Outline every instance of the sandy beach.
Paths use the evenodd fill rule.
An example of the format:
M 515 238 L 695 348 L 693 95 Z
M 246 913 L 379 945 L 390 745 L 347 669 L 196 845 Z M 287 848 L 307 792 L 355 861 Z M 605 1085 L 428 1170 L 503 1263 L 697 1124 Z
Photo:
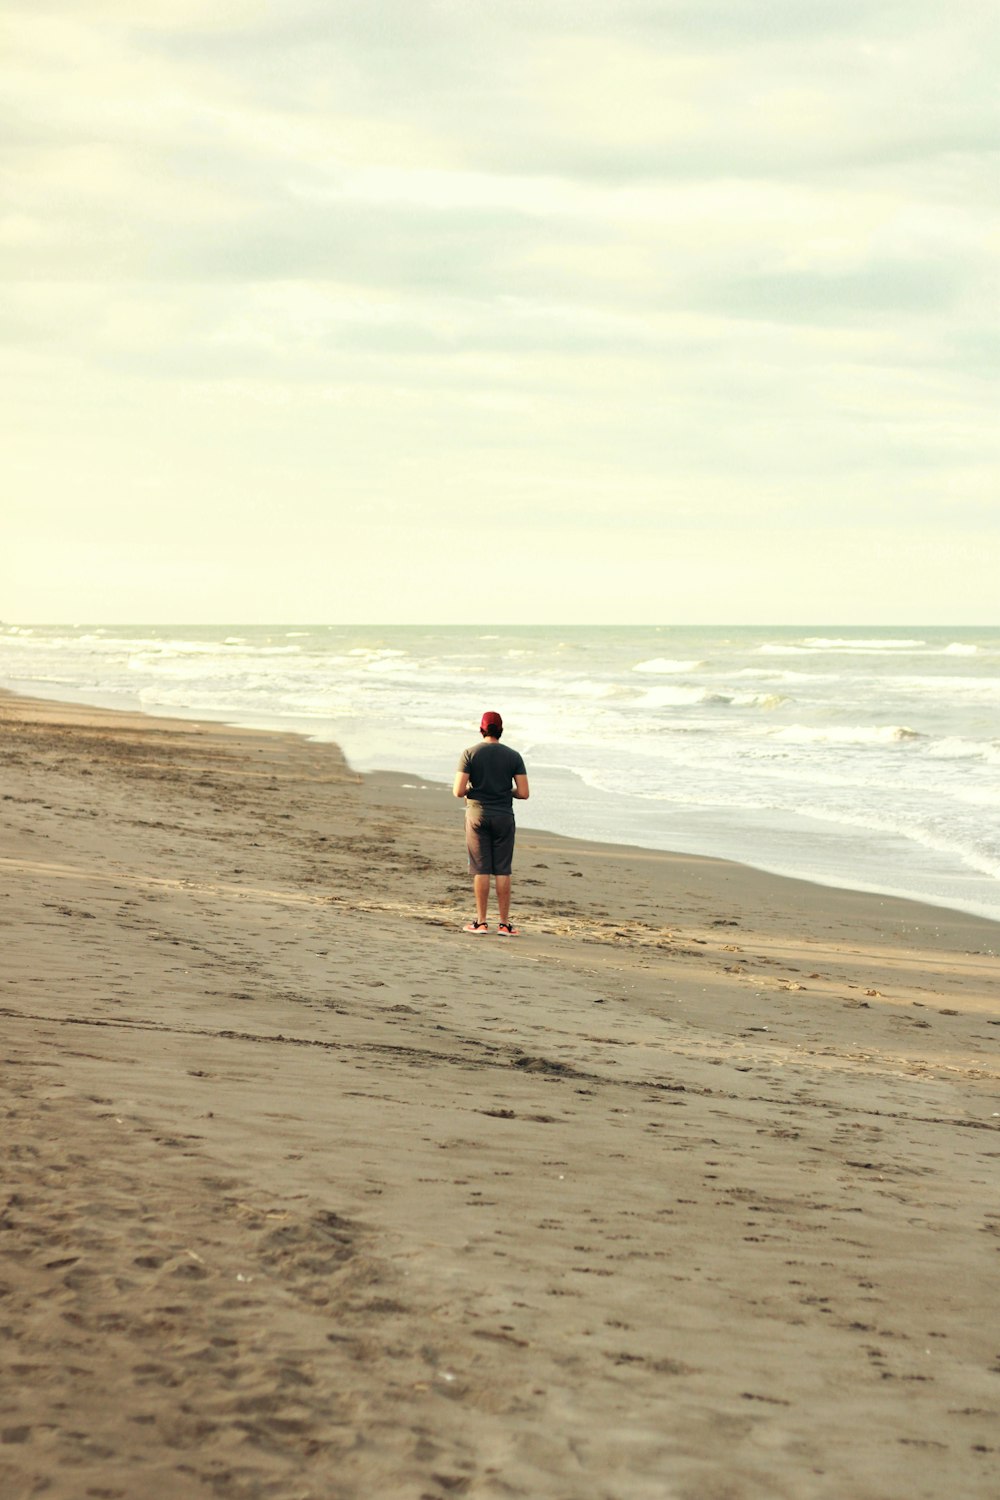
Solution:
M 391 775 L 357 778 L 335 747 L 286 736 L 5 697 L 0 700 L 4 1172 L 0 1248 L 0 1495 L 248 1500 L 446 1500 L 451 1495 L 544 1500 L 987 1500 L 1000 1492 L 1000 1141 L 998 924 L 955 912 L 794 882 L 714 860 L 595 845 L 522 830 L 515 865 L 516 942 L 463 935 L 471 908 L 459 806 L 444 786 Z

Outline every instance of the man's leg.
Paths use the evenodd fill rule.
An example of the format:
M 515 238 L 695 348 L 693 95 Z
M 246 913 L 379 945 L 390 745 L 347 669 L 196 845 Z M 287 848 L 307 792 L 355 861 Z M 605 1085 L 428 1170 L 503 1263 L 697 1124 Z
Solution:
M 470 815 L 470 809 L 466 810 L 466 839 L 470 870 L 473 875 L 473 888 L 477 911 L 476 921 L 485 925 L 490 883 L 490 874 L 477 872 L 490 868 L 489 838 L 488 831 L 483 826 L 481 814 Z
M 493 838 L 493 847 L 494 869 L 504 873 L 495 873 L 495 882 L 500 924 L 508 925 L 509 921 L 511 894 L 511 869 L 515 838 L 515 827 L 513 813 L 497 814 Z

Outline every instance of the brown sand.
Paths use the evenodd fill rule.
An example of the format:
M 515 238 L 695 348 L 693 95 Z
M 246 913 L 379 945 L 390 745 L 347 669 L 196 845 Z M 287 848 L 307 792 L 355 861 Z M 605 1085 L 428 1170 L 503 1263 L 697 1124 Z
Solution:
M 604 847 L 522 832 L 514 875 L 518 941 L 463 936 L 470 907 L 458 805 L 444 788 L 352 775 L 336 749 L 300 740 L 7 698 L 0 701 L 4 1079 L 0 1427 L 0 1496 L 330 1500 L 521 1496 L 541 1500 L 938 1500 L 1000 1493 L 998 924 L 909 903 L 812 887 L 716 861 Z

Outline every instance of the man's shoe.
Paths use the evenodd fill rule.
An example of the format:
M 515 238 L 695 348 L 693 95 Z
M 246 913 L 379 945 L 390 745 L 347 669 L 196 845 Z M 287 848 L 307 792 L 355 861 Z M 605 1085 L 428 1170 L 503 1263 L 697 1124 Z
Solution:
M 502 937 L 513 937 L 519 935 L 518 929 L 514 928 L 512 924 L 500 922 L 498 926 L 498 935 Z
M 489 931 L 488 924 L 484 922 L 473 921 L 466 924 L 463 929 L 465 932 L 477 934 L 485 934 Z

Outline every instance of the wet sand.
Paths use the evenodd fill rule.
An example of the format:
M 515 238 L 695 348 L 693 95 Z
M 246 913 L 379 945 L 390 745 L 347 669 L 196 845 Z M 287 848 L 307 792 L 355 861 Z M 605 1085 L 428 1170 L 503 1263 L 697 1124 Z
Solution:
M 998 924 L 894 899 L 829 890 L 712 860 L 595 845 L 521 831 L 515 868 L 516 941 L 471 937 L 460 806 L 444 788 L 397 776 L 355 777 L 337 750 L 298 739 L 5 697 L 0 699 L 3 1124 L 0 1270 L 0 1492 L 4 1497 L 329 1500 L 523 1496 L 538 1500 L 906 1500 L 991 1497 L 1000 1491 L 1000 1141 Z

